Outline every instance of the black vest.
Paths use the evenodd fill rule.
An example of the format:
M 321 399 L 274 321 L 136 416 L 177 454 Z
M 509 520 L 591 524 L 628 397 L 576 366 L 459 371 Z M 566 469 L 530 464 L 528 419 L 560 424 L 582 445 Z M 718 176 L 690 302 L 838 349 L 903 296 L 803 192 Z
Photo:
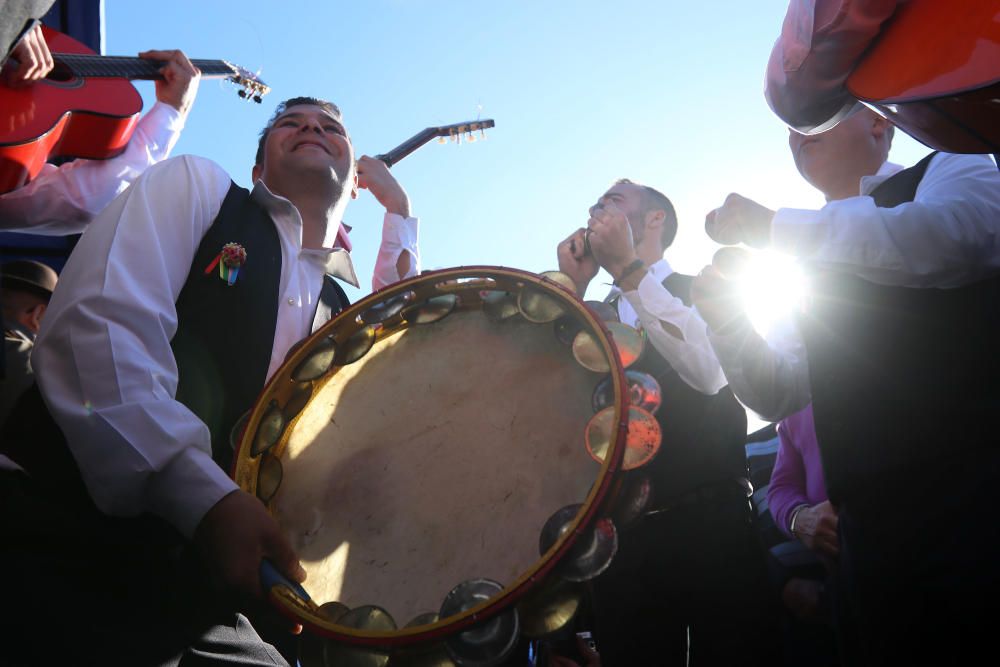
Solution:
M 886 287 L 846 274 L 818 271 L 812 276 L 810 304 L 799 320 L 808 356 L 815 423 L 830 498 L 836 502 L 875 497 L 883 491 L 891 494 L 915 481 L 930 482 L 938 459 L 959 455 L 976 447 L 995 446 L 992 420 L 1000 411 L 1000 277 L 953 289 Z M 894 175 L 871 193 L 877 206 L 891 208 L 912 200 L 933 154 L 911 168 Z
M 662 392 L 662 403 L 656 415 L 662 431 L 662 445 L 656 457 L 644 468 L 650 475 L 656 496 L 655 505 L 700 487 L 748 476 L 744 444 L 746 437 L 746 413 L 727 386 L 711 397 L 690 387 L 648 341 L 644 353 L 633 369 L 651 374 L 659 382 Z M 674 296 L 691 306 L 690 295 L 691 276 L 673 273 L 664 280 L 663 285 Z
M 268 213 L 253 200 L 249 192 L 233 183 L 217 217 L 203 239 L 196 253 L 186 282 L 176 302 L 178 327 L 171 344 L 177 364 L 179 380 L 176 398 L 207 424 L 212 435 L 213 457 L 227 471 L 231 460 L 229 434 L 239 417 L 250 408 L 264 386 L 270 361 L 276 323 L 282 304 L 278 303 L 282 262 L 279 236 Z M 246 250 L 247 260 L 232 287 L 220 278 L 217 269 L 205 274 L 205 269 L 229 241 L 239 243 Z M 326 275 L 313 325 L 314 331 L 349 303 L 346 295 L 333 278 Z
M 208 425 L 212 438 L 213 458 L 227 472 L 231 463 L 230 430 L 242 414 L 250 409 L 265 383 L 279 307 L 278 299 L 282 264 L 280 240 L 268 213 L 252 200 L 249 191 L 232 184 L 217 217 L 202 240 L 176 304 L 178 327 L 171 344 L 177 365 L 179 381 L 175 397 Z M 2 449 L 40 481 L 80 490 L 80 475 L 59 428 L 49 414 L 35 386 L 17 408 L 26 410 L 23 419 L 9 419 Z M 247 252 L 247 260 L 232 287 L 219 277 L 218 268 L 205 274 L 205 269 L 229 241 L 241 244 Z M 313 324 L 313 331 L 349 304 L 347 296 L 332 277 L 326 275 Z

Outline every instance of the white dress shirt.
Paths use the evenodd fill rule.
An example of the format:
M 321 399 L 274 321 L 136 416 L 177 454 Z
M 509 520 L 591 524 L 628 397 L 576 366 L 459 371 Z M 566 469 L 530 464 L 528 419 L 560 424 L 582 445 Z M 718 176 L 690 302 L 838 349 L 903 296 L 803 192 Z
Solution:
M 81 233 L 89 221 L 148 167 L 167 158 L 178 140 L 186 118 L 169 104 L 158 102 L 140 119 L 124 153 L 107 160 L 76 160 L 60 166 L 45 164 L 37 177 L 21 188 L 0 196 L 0 230 L 50 235 L 63 235 Z
M 892 208 L 877 208 L 868 193 L 902 168 L 887 162 L 875 175 L 861 179 L 861 196 L 830 202 L 819 211 L 780 209 L 772 220 L 771 247 L 796 256 L 817 268 L 856 275 L 873 283 L 897 286 L 951 288 L 970 284 L 1000 273 L 1000 172 L 988 156 L 939 153 L 932 159 L 912 201 Z M 801 409 L 810 401 L 808 364 L 802 339 L 793 320 L 776 325 L 766 341 L 755 333 L 745 318 L 725 328 L 724 334 L 712 333 L 709 337 L 734 392 L 741 401 L 767 421 L 776 421 Z
M 682 300 L 672 295 L 661 283 L 674 272 L 668 262 L 664 259 L 651 265 L 635 291 L 623 292 L 614 285 L 608 297 L 609 301 L 620 295 L 625 297 L 617 299 L 617 307 L 620 319 L 623 323 L 645 329 L 649 342 L 690 387 L 707 395 L 713 395 L 726 385 L 726 380 L 708 338 L 707 326 L 693 307 L 686 306 Z M 662 327 L 664 322 L 677 328 L 683 334 L 683 341 Z
M 905 0 L 791 0 L 780 34 L 769 59 L 766 76 L 765 98 L 776 114 L 791 127 L 803 133 L 821 132 L 832 127 L 850 113 L 857 103 L 846 90 L 845 83 L 860 57 L 878 33 L 882 25 Z
M 397 214 L 386 214 L 383 224 L 381 240 L 372 277 L 372 290 L 376 291 L 402 279 L 418 275 L 420 271 L 420 262 L 418 242 L 418 219 L 411 217 L 405 218 Z M 411 255 L 411 270 L 404 276 L 399 276 L 397 268 L 397 261 L 404 252 Z
M 62 429 L 96 505 L 110 515 L 128 516 L 148 511 L 161 516 L 190 538 L 205 512 L 237 486 L 212 459 L 208 427 L 175 398 L 178 378 L 170 343 L 177 329 L 176 301 L 185 282 L 200 242 L 216 217 L 231 184 L 230 176 L 212 161 L 184 155 L 151 168 L 92 222 L 70 257 L 48 309 L 32 359 L 45 401 Z M 309 334 L 325 271 L 358 284 L 346 249 L 302 249 L 302 221 L 296 207 L 258 181 L 251 194 L 269 212 L 279 235 L 282 257 L 277 318 L 268 377 L 278 369 L 292 345 Z M 381 261 L 395 261 L 407 241 L 416 239 L 416 222 L 387 213 L 383 236 L 399 246 L 379 255 Z M 376 276 L 388 276 L 390 268 L 377 267 Z M 416 256 L 416 246 L 404 248 Z M 250 257 L 245 270 L 253 270 Z

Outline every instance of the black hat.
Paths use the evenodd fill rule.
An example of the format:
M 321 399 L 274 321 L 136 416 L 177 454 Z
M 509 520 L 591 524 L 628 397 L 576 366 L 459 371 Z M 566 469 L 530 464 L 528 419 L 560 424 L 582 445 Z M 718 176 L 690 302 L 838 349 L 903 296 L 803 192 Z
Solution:
M 58 275 L 51 267 L 40 262 L 29 260 L 13 260 L 0 265 L 0 286 L 4 289 L 11 289 L 27 291 L 40 294 L 46 298 L 50 298 L 56 286 Z

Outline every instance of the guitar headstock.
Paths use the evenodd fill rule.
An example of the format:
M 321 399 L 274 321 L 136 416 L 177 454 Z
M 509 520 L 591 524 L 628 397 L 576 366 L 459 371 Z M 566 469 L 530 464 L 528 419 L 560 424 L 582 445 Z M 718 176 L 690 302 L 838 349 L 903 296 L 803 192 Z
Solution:
M 474 142 L 477 138 L 476 133 L 482 139 L 486 138 L 485 130 L 495 126 L 495 122 L 491 119 L 482 119 L 432 128 L 428 128 L 434 132 L 433 136 L 438 138 L 439 143 L 445 144 L 450 140 L 456 143 L 461 143 L 464 137 L 467 142 Z
M 239 87 L 238 95 L 243 99 L 252 100 L 257 103 L 261 103 L 263 96 L 270 92 L 270 87 L 266 84 L 255 74 L 238 65 L 227 62 L 225 64 L 232 70 L 231 74 L 227 76 L 227 80 Z
M 434 138 L 438 138 L 440 143 L 447 143 L 449 138 L 456 143 L 461 143 L 463 137 L 470 142 L 476 141 L 476 132 L 482 140 L 486 138 L 485 130 L 495 126 L 495 122 L 491 118 L 447 125 L 426 128 L 395 148 L 386 153 L 374 156 L 391 167 L 405 157 Z

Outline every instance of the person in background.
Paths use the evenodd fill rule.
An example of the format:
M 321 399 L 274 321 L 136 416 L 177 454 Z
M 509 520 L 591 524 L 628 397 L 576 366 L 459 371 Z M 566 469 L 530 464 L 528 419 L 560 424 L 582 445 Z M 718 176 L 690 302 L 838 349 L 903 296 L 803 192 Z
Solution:
M 743 403 L 770 421 L 780 420 L 811 403 L 829 498 L 838 515 L 839 564 L 834 602 L 844 664 L 964 664 L 988 648 L 988 606 L 1000 589 L 996 558 L 1000 552 L 1000 529 L 991 515 L 1000 487 L 1000 453 L 991 425 L 1000 399 L 1000 350 L 995 343 L 1000 327 L 1000 174 L 990 156 L 932 153 L 908 170 L 887 161 L 893 129 L 883 117 L 863 109 L 822 134 L 804 135 L 791 130 L 788 143 L 799 172 L 827 197 L 822 210 L 770 209 L 735 193 L 705 219 L 708 233 L 720 243 L 770 247 L 801 259 L 811 280 L 807 306 L 781 335 L 765 340 L 755 333 L 735 296 L 735 286 L 709 266 L 694 283 L 694 300 L 711 331 L 710 339 L 733 390 Z
M 787 536 L 798 541 L 815 554 L 828 571 L 832 571 L 839 555 L 839 539 L 837 535 L 837 513 L 827 496 L 811 405 L 781 420 L 778 425 L 779 446 L 767 493 L 768 507 L 777 526 Z M 783 583 L 781 593 L 786 608 L 799 618 L 810 619 L 819 617 L 823 612 L 826 583 L 825 578 L 801 577 L 793 575 Z
M 4 337 L 4 374 L 0 378 L 0 429 L 6 421 L 13 406 L 23 393 L 34 382 L 30 361 L 30 354 L 44 315 L 58 280 L 56 272 L 48 266 L 39 262 L 26 260 L 15 260 L 3 264 L 0 268 L 0 307 Z
M 160 72 L 164 78 L 155 82 L 157 102 L 140 120 L 124 152 L 108 160 L 76 160 L 57 166 L 46 163 L 39 174 L 26 185 L 0 196 L 0 230 L 50 235 L 66 235 L 82 232 L 90 220 L 147 168 L 167 158 L 177 142 L 195 100 L 201 74 L 181 50 L 152 50 L 141 53 L 139 57 L 164 62 Z
M 607 300 L 614 305 L 623 323 L 644 328 L 649 342 L 641 359 L 631 368 L 652 375 L 662 388 L 662 404 L 656 415 L 662 431 L 662 449 L 644 468 L 653 489 L 653 502 L 636 524 L 620 531 L 618 552 L 607 571 L 593 581 L 594 636 L 604 664 L 621 665 L 709 665 L 757 664 L 765 661 L 769 627 L 764 560 L 752 530 L 745 451 L 746 415 L 729 390 L 708 340 L 705 324 L 688 301 L 690 277 L 675 273 L 663 255 L 676 236 L 677 218 L 670 200 L 656 189 L 621 179 L 605 192 L 590 210 L 587 227 L 577 230 L 557 247 L 559 269 L 573 279 L 582 296 L 601 267 L 615 280 Z

